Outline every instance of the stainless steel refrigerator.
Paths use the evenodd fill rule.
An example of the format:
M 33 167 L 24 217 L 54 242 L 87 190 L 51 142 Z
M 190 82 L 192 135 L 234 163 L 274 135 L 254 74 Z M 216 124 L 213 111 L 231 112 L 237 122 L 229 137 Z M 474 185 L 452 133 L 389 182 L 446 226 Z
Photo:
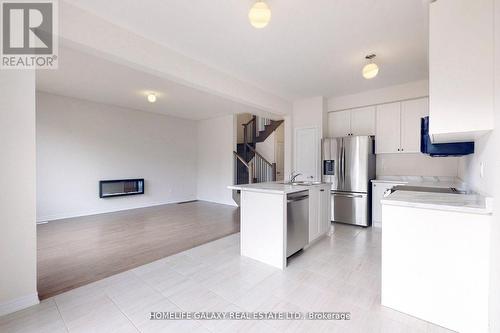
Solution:
M 332 183 L 331 194 L 331 205 L 332 209 L 331 216 L 332 221 L 366 227 L 371 225 L 371 180 L 375 179 L 376 165 L 376 161 L 374 151 L 374 136 L 346 136 L 348 137 L 330 138 L 325 138 L 322 142 L 322 157 L 323 161 L 322 165 L 323 181 Z

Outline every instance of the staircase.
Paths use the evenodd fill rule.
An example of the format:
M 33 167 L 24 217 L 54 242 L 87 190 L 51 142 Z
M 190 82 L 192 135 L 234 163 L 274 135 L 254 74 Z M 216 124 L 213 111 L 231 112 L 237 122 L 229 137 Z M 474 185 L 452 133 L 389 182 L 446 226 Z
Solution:
M 235 157 L 235 184 L 244 184 L 260 182 L 272 181 L 276 180 L 276 167 L 275 163 L 270 163 L 261 155 L 256 150 L 256 143 L 263 142 L 283 123 L 283 119 L 277 121 L 261 117 L 253 116 L 250 121 L 242 125 L 244 128 L 244 143 L 237 144 L 237 149 L 234 153 Z
M 277 121 L 266 118 L 258 117 L 254 115 L 250 121 L 242 125 L 244 130 L 244 143 L 237 144 L 237 149 L 233 153 L 235 160 L 235 177 L 234 184 L 244 184 L 273 181 L 276 181 L 276 163 L 271 163 L 256 151 L 256 144 L 264 141 L 283 123 L 283 119 Z M 240 206 L 240 190 L 233 190 L 232 198 Z
M 272 120 L 267 118 L 257 117 L 257 125 L 256 142 L 264 142 L 269 136 L 271 134 L 283 123 L 283 120 L 276 120 L 278 121 Z

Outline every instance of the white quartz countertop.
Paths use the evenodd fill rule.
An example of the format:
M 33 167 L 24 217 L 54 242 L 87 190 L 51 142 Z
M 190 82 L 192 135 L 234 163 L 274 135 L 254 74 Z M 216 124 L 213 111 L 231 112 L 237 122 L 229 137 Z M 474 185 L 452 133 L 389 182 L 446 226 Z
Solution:
M 309 185 L 289 185 L 282 182 L 266 182 L 262 183 L 256 183 L 252 184 L 236 185 L 228 186 L 228 188 L 234 190 L 249 191 L 266 193 L 285 194 L 298 192 L 303 191 L 315 186 L 326 186 L 330 189 L 331 183 L 325 183 Z
M 467 187 L 465 183 L 459 179 L 454 177 L 436 177 L 414 176 L 383 176 L 371 181 L 374 183 L 400 184 L 411 186 L 430 187 L 449 188 L 454 188 L 463 190 L 467 190 Z
M 478 194 L 456 194 L 446 193 L 424 192 L 402 191 L 397 191 L 382 199 L 381 202 L 384 205 L 393 205 L 418 208 L 422 208 L 440 210 L 453 211 L 478 214 L 492 214 L 492 198 L 485 197 Z

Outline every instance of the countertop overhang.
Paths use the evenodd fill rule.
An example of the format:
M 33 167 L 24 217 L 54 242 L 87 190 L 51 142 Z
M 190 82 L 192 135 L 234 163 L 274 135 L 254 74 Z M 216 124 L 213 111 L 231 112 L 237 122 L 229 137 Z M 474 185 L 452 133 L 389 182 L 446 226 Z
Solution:
M 457 194 L 443 193 L 425 192 L 403 191 L 396 191 L 381 200 L 382 205 L 402 206 L 406 207 L 441 210 L 486 215 L 492 214 L 493 198 L 487 197 L 477 194 Z
M 307 190 L 312 187 L 321 186 L 325 186 L 330 187 L 332 183 L 323 182 L 325 183 L 306 185 L 294 185 L 286 184 L 282 182 L 266 182 L 262 183 L 258 183 L 239 185 L 232 185 L 227 188 L 234 190 L 247 191 L 267 193 L 282 194 L 286 194 L 298 192 L 302 191 Z

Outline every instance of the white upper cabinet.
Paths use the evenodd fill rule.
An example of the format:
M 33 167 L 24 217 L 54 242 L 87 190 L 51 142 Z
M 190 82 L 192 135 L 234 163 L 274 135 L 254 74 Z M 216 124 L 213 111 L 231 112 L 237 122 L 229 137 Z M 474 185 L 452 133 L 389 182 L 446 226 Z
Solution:
M 406 101 L 377 105 L 376 124 L 376 153 L 420 153 L 421 124 L 421 118 L 428 115 L 429 105 L 428 97 Z
M 429 102 L 428 97 L 414 100 L 404 101 L 401 104 L 401 152 L 410 153 L 420 153 L 421 129 L 421 119 L 429 114 Z
M 349 135 L 351 132 L 351 122 L 350 111 L 340 111 L 336 112 L 330 112 L 328 115 L 328 119 L 329 137 L 341 137 Z
M 351 135 L 375 135 L 375 106 L 368 107 L 365 107 L 342 111 L 334 112 L 330 112 L 328 115 L 328 119 L 329 137 L 341 137 Z
M 354 109 L 351 110 L 351 131 L 352 135 L 375 135 L 375 106 L 369 106 L 371 107 L 366 107 Z
M 375 145 L 377 154 L 384 153 L 395 153 L 400 152 L 401 146 L 400 142 L 401 140 L 401 102 L 397 102 L 393 103 L 383 104 L 377 106 L 376 121 L 376 138 Z
M 429 75 L 430 115 L 430 129 L 431 139 L 435 142 L 451 142 L 470 141 L 489 130 L 493 129 L 494 110 L 493 106 L 494 90 L 494 11 L 493 0 L 438 0 L 430 4 Z

